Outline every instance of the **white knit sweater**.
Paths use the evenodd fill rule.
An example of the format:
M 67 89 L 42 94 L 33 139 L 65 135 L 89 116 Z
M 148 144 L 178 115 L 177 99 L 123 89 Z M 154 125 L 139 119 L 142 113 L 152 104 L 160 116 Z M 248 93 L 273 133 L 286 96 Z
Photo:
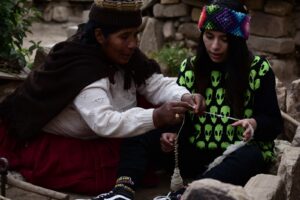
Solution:
M 167 101 L 180 101 L 183 94 L 190 93 L 187 89 L 177 85 L 173 78 L 164 77 L 160 74 L 154 74 L 146 80 L 146 84 L 136 88 L 133 82 L 130 89 L 124 90 L 124 77 L 123 72 L 119 70 L 114 75 L 115 84 L 110 83 L 108 78 L 101 79 L 85 87 L 74 100 L 71 104 L 70 104 L 58 115 L 43 128 L 44 131 L 58 135 L 62 135 L 84 139 L 90 139 L 98 137 L 113 137 L 117 138 L 134 136 L 139 135 L 155 128 L 153 122 L 153 109 L 145 109 L 137 107 L 136 94 L 138 92 L 150 102 L 156 105 L 162 104 Z

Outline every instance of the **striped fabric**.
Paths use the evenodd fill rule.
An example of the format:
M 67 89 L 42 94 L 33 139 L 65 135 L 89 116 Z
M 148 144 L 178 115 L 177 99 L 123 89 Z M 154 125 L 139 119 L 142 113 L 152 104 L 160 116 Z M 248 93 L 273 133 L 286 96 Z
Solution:
M 115 9 L 125 11 L 135 10 L 139 10 L 141 7 L 143 3 L 143 1 L 141 0 L 96 0 L 94 1 L 97 6 L 111 9 Z

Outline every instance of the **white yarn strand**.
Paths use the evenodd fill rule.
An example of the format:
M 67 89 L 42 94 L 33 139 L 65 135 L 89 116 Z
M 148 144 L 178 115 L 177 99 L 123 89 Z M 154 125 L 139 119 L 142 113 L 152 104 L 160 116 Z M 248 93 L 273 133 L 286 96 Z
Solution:
M 180 189 L 184 186 L 183 181 L 183 180 L 180 174 L 180 170 L 178 164 L 178 139 L 181 132 L 184 124 L 185 122 L 185 117 L 184 115 L 183 121 L 177 135 L 175 139 L 175 146 L 174 150 L 175 156 L 175 165 L 173 174 L 171 178 L 171 182 L 170 187 L 171 191 L 176 191 Z

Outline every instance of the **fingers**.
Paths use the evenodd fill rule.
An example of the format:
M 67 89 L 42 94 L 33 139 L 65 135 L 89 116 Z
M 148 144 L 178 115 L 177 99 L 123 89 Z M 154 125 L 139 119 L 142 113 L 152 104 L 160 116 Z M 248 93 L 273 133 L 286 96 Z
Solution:
M 205 101 L 204 97 L 197 93 L 193 94 L 187 94 L 183 95 L 182 100 L 183 102 L 187 102 L 190 106 L 192 111 L 196 114 L 200 114 L 204 112 L 205 110 Z
M 160 140 L 161 148 L 163 152 L 170 152 L 174 150 L 174 148 L 176 137 L 177 135 L 174 133 L 163 133 L 161 136 Z
M 241 119 L 243 120 L 239 120 L 233 123 L 232 126 L 240 126 L 244 128 L 246 130 L 243 133 L 243 141 L 248 141 L 253 138 L 254 132 L 254 130 L 256 127 L 256 121 L 253 119 Z M 254 125 L 251 125 L 253 124 L 254 122 Z M 253 126 L 254 126 L 255 126 L 254 128 Z
M 203 113 L 205 110 L 206 105 L 205 103 L 205 99 L 199 94 L 193 94 L 192 97 L 193 95 L 193 99 L 195 103 L 194 110 L 195 113 L 198 114 L 203 114 Z

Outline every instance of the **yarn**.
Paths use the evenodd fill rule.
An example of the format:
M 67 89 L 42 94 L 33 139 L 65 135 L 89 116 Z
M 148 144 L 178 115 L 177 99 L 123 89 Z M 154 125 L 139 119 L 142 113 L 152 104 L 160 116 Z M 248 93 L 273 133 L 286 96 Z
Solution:
M 176 191 L 184 187 L 183 180 L 180 174 L 180 171 L 178 163 L 179 163 L 178 156 L 178 139 L 181 132 L 184 124 L 185 122 L 185 115 L 184 117 L 181 126 L 175 139 L 175 146 L 174 150 L 175 158 L 175 165 L 173 174 L 171 178 L 171 182 L 170 187 L 171 191 Z

